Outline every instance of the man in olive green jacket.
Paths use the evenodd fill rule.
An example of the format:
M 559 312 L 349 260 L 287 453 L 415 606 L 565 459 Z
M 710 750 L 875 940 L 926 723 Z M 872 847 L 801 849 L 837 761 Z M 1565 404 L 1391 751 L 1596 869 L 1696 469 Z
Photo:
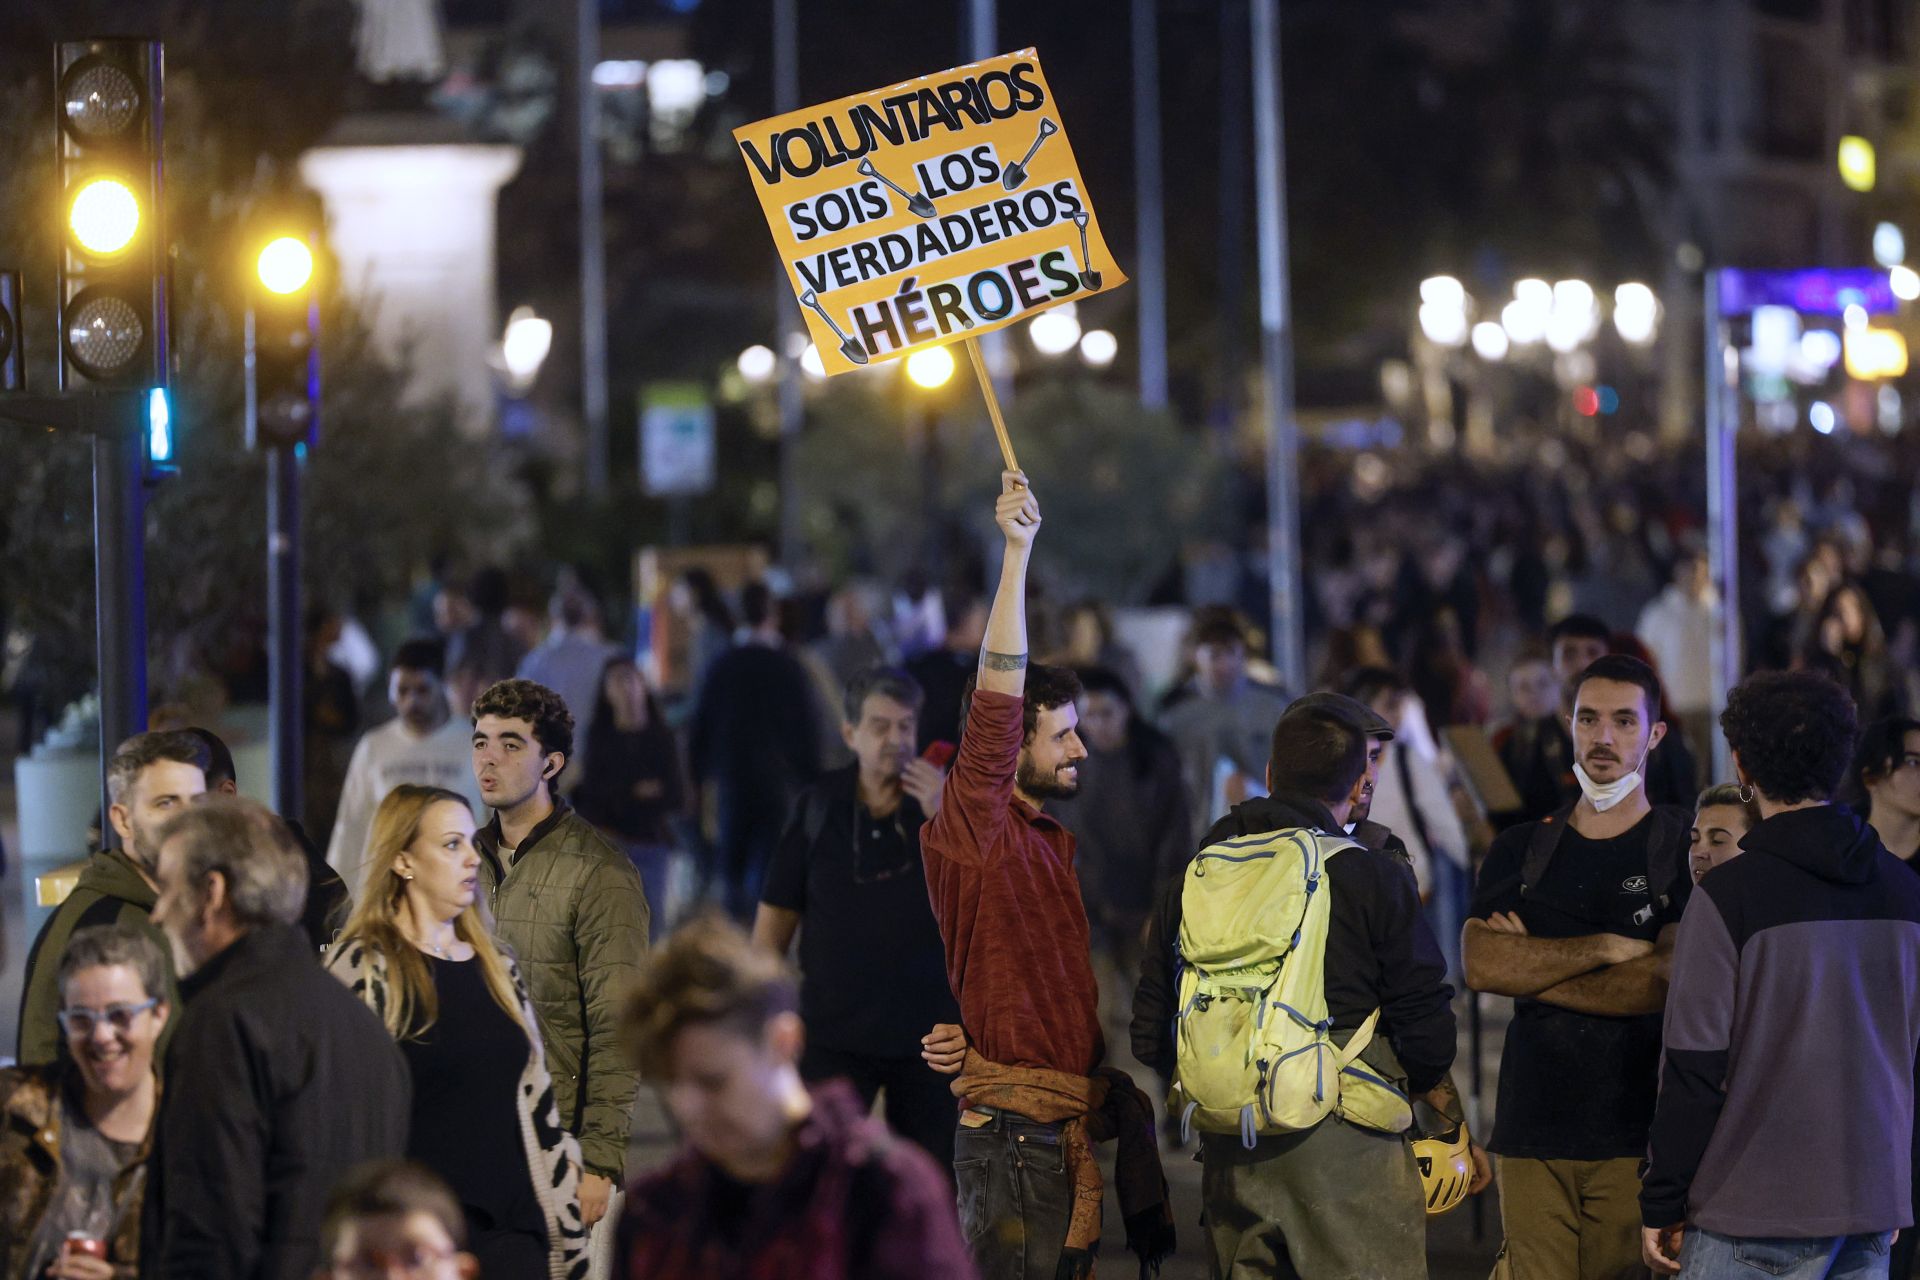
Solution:
M 620 1003 L 646 952 L 650 910 L 638 875 L 628 858 L 552 791 L 572 747 L 573 719 L 560 695 L 532 681 L 513 679 L 491 685 L 473 704 L 473 762 L 479 789 L 495 817 L 476 837 L 482 876 L 500 939 L 513 949 L 529 984 L 562 1119 L 580 1140 L 586 1173 L 581 1184 L 582 1213 L 590 1228 L 607 1213 L 611 1193 L 620 1181 L 639 1075 L 629 1066 L 619 1040 Z
M 107 778 L 110 806 L 107 816 L 123 847 L 94 852 L 72 891 L 42 927 L 28 955 L 18 1028 L 17 1059 L 22 1065 L 54 1064 L 63 1039 L 56 1018 L 62 1000 L 55 975 L 70 938 L 79 929 L 96 925 L 131 925 L 150 935 L 168 961 L 165 998 L 178 1007 L 169 947 L 163 934 L 149 920 L 157 895 L 153 880 L 158 852 L 153 837 L 163 823 L 205 792 L 210 751 L 196 736 L 181 732 L 146 732 L 122 742 L 109 763 Z

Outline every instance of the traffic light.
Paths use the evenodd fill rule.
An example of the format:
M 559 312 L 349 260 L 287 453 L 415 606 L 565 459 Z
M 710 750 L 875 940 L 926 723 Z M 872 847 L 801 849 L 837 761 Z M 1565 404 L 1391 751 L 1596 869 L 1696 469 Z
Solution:
M 102 39 L 58 44 L 56 51 L 57 158 L 63 228 L 57 287 L 61 390 L 144 390 L 168 385 L 167 261 L 161 209 L 163 48 L 156 42 Z
M 24 389 L 24 353 L 22 347 L 22 309 L 19 272 L 0 268 L 0 391 L 19 391 Z
M 317 443 L 320 384 L 318 304 L 313 287 L 314 256 L 307 238 L 284 234 L 265 242 L 254 261 L 246 323 L 246 374 L 248 446 L 255 449 L 288 449 Z

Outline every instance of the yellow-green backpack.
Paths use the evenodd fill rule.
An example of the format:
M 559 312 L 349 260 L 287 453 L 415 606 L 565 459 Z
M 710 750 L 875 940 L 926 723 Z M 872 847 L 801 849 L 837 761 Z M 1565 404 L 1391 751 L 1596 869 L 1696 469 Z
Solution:
M 1357 1061 L 1372 1037 L 1380 1012 L 1372 1012 L 1343 1047 L 1333 1043 L 1323 984 L 1331 895 L 1326 863 L 1362 847 L 1343 837 L 1298 827 L 1223 841 L 1201 850 L 1185 872 L 1178 950 L 1176 1070 L 1168 1105 L 1185 1132 L 1238 1133 L 1250 1149 L 1259 1136 L 1306 1130 L 1334 1114 L 1384 1132 L 1404 1132 L 1412 1118 L 1405 1095 Z

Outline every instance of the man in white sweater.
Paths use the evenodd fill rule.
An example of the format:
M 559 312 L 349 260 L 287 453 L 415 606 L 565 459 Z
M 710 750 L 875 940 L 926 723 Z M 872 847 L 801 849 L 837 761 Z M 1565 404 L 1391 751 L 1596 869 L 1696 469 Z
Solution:
M 365 733 L 353 751 L 326 856 L 355 898 L 359 898 L 374 814 L 382 800 L 398 785 L 409 783 L 447 788 L 465 796 L 477 815 L 484 813 L 472 767 L 471 728 L 466 718 L 452 716 L 444 683 L 445 646 L 436 639 L 412 639 L 400 645 L 393 659 L 388 688 L 396 718 Z

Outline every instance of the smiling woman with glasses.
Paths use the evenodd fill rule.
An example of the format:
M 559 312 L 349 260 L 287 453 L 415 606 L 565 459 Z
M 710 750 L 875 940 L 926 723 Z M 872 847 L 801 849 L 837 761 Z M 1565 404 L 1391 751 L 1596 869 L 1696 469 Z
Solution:
M 100 926 L 75 931 L 60 961 L 58 975 L 63 1050 L 56 1065 L 0 1070 L 0 1275 L 102 1280 L 131 1273 L 138 1260 L 139 1227 L 152 1123 L 159 1095 L 154 1051 L 169 1017 L 163 954 L 149 935 L 131 926 Z

